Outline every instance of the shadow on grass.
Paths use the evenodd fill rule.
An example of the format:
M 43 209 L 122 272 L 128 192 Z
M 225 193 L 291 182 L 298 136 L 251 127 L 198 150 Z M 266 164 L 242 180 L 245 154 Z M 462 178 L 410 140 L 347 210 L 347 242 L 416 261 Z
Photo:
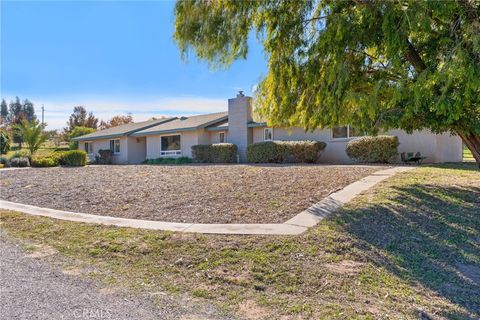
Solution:
M 413 184 L 405 187 L 394 187 L 395 195 L 378 205 L 368 205 L 360 209 L 346 209 L 342 215 L 337 216 L 346 232 L 358 239 L 358 243 L 378 265 L 385 266 L 392 273 L 407 281 L 416 282 L 444 297 L 479 317 L 480 312 L 480 188 L 471 186 L 463 187 Z M 466 316 L 461 314 L 442 314 L 448 318 L 460 318 Z

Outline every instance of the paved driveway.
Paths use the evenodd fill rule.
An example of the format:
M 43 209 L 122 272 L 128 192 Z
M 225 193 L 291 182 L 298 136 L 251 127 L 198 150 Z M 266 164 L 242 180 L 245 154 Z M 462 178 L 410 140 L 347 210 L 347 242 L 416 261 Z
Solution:
M 212 307 L 201 305 L 192 301 L 181 301 L 171 296 L 162 296 L 155 304 L 149 296 L 135 296 L 124 293 L 117 293 L 106 290 L 99 283 L 76 276 L 66 274 L 42 259 L 26 256 L 17 245 L 8 240 L 6 234 L 0 233 L 0 319 L 50 319 L 103 319 L 127 320 L 140 319 L 221 319 Z

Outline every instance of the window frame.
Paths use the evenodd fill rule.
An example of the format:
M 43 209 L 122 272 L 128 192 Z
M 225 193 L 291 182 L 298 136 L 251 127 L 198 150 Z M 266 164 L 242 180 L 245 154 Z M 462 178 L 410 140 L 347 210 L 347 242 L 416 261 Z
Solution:
M 93 142 L 91 141 L 85 141 L 84 144 L 84 151 L 86 151 L 88 155 L 92 155 L 93 153 Z
M 264 128 L 263 133 L 263 141 L 273 141 L 274 139 L 274 132 L 272 127 L 266 127 L 268 128 Z M 266 132 L 269 131 L 271 132 L 271 139 L 266 139 Z
M 225 143 L 226 141 L 225 137 L 226 139 L 225 131 L 221 131 L 220 133 L 219 131 L 219 143 Z M 222 140 L 222 136 L 223 134 L 223 138 Z
M 160 138 L 160 155 L 161 157 L 176 156 L 181 156 L 182 154 L 182 143 L 183 137 L 182 139 L 182 134 L 174 133 L 176 134 L 161 135 Z M 180 149 L 176 150 L 163 150 L 162 147 L 162 138 L 164 137 L 168 137 L 170 136 L 179 136 L 180 138 Z
M 113 155 L 117 155 L 121 153 L 121 148 L 120 139 L 110 139 L 110 150 L 111 150 Z M 116 143 L 118 140 L 118 151 L 115 151 L 116 147 Z M 113 141 L 113 145 L 112 143 Z
M 350 130 L 351 126 L 349 125 L 344 125 L 342 126 L 335 126 L 330 130 L 331 132 L 331 140 L 338 141 L 343 141 L 352 139 L 360 137 L 364 136 L 363 135 L 359 135 L 351 136 L 350 134 Z M 347 136 L 345 137 L 334 137 L 334 135 L 333 131 L 334 127 L 346 127 L 347 129 Z

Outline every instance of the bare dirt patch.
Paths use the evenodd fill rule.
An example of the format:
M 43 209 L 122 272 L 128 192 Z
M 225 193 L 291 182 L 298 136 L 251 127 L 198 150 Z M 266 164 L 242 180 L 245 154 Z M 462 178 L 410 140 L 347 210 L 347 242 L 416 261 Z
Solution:
M 33 250 L 34 251 L 26 255 L 27 257 L 36 259 L 41 258 L 43 258 L 56 254 L 57 252 L 53 247 L 45 245 L 36 245 Z
M 348 260 L 344 260 L 337 263 L 330 263 L 325 265 L 328 269 L 328 270 L 334 273 L 348 275 L 354 275 L 359 273 L 364 265 L 364 263 L 356 261 Z
M 112 216 L 178 222 L 201 223 L 279 223 L 283 222 L 334 192 L 357 180 L 386 167 L 348 166 L 282 165 L 251 166 L 247 165 L 216 165 L 162 166 L 133 165 L 129 166 L 91 166 L 79 168 L 38 168 L 29 170 L 0 172 L 0 198 L 10 201 L 62 210 Z

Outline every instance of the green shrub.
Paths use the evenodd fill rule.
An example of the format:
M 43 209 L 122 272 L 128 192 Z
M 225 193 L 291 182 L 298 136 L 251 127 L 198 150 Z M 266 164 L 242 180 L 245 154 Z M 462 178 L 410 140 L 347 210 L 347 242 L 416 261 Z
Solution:
M 268 141 L 253 144 L 248 146 L 247 151 L 247 161 L 255 163 L 314 163 L 318 162 L 322 151 L 326 146 L 325 142 L 315 141 Z
M 54 167 L 59 165 L 59 157 L 58 157 L 53 154 L 51 156 L 39 157 L 33 157 L 31 161 L 31 166 L 34 167 Z
M 1 129 L 0 130 L 0 154 L 6 154 L 10 149 L 10 138 L 8 134 L 5 130 Z
M 113 151 L 109 149 L 100 149 L 98 152 L 99 156 L 95 156 L 95 162 L 98 164 L 112 164 Z
M 29 151 L 22 149 L 12 153 L 14 154 L 10 156 L 10 159 L 17 158 L 29 158 L 30 156 L 30 155 Z
M 15 157 L 10 159 L 10 166 L 13 167 L 29 167 L 30 165 L 30 163 L 29 158 L 25 157 Z
M 6 157 L 0 157 L 0 164 L 1 164 L 5 167 L 9 167 L 10 164 L 8 158 Z
M 96 130 L 92 128 L 80 126 L 76 126 L 68 135 L 69 143 L 69 148 L 72 150 L 78 149 L 78 141 L 72 141 L 72 139 L 78 137 L 95 132 Z
M 62 162 L 67 166 L 85 166 L 87 163 L 87 154 L 85 151 L 79 150 L 71 150 L 64 153 L 62 158 Z
M 170 157 L 165 157 L 161 158 L 151 159 L 147 159 L 142 163 L 147 164 L 173 164 L 177 165 L 182 164 L 187 164 L 192 162 L 192 159 L 185 157 L 172 158 Z
M 220 144 L 202 145 L 196 145 L 192 146 L 192 154 L 194 162 L 207 163 L 233 163 L 237 162 L 237 146 L 233 144 L 229 143 L 218 143 Z
M 0 163 L 0 169 L 4 168 L 6 166 L 4 164 Z
M 66 165 L 65 161 L 64 160 L 64 155 L 69 151 L 55 151 L 49 156 L 56 158 L 59 165 Z
M 398 146 L 399 144 L 397 136 L 365 136 L 352 140 L 347 144 L 346 151 L 347 154 L 350 158 L 359 162 L 374 163 L 386 163 L 394 161 L 398 154 Z
M 10 160 L 9 162 L 7 157 L 0 157 L 0 163 L 2 164 L 6 167 L 8 167 L 10 163 Z

